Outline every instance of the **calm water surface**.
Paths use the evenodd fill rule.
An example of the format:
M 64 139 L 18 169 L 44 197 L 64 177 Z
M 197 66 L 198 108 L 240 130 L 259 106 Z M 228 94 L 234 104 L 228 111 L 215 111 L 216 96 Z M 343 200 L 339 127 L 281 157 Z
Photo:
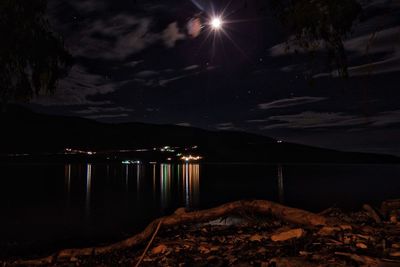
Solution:
M 396 165 L 255 165 L 215 164 L 134 164 L 130 165 L 116 164 L 84 164 L 46 165 L 0 165 L 0 247 L 6 247 L 11 255 L 16 248 L 26 246 L 46 246 L 50 247 L 84 245 L 121 239 L 143 229 L 153 218 L 172 213 L 176 208 L 184 206 L 190 209 L 206 208 L 230 201 L 245 199 L 266 199 L 317 212 L 334 205 L 350 209 L 357 208 L 364 203 L 376 204 L 385 199 L 400 197 L 400 166 Z

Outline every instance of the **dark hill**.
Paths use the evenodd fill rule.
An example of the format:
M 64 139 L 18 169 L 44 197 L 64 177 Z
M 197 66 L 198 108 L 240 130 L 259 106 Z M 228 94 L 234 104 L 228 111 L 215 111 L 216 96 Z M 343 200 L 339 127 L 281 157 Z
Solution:
M 107 124 L 80 118 L 44 115 L 32 112 L 22 108 L 13 106 L 0 115 L 1 130 L 0 147 L 0 154 L 21 153 L 39 154 L 44 153 L 57 153 L 63 151 L 65 147 L 99 151 L 159 147 L 164 145 L 183 147 L 198 146 L 200 152 L 207 161 L 216 162 L 310 162 L 343 163 L 396 163 L 400 162 L 399 158 L 392 156 L 361 153 L 343 152 L 289 143 L 279 143 L 275 140 L 264 136 L 241 132 L 221 131 L 208 131 L 196 128 L 170 125 L 154 125 L 139 123 Z

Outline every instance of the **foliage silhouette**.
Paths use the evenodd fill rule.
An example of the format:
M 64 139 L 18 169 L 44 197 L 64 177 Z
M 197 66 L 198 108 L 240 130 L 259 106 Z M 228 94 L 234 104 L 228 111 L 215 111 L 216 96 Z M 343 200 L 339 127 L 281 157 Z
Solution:
M 47 4 L 47 0 L 34 0 L 30 1 L 22 0 L 2 0 L 0 3 L 0 32 L 2 36 L 2 40 L 0 43 L 0 100 L 3 107 L 9 102 L 29 100 L 33 95 L 43 93 L 53 93 L 56 87 L 57 81 L 60 77 L 67 73 L 68 68 L 72 63 L 72 58 L 69 53 L 65 50 L 62 38 L 53 32 L 50 27 L 46 14 Z
M 343 43 L 344 38 L 351 32 L 353 25 L 361 15 L 362 9 L 360 3 L 356 0 L 270 0 L 270 5 L 286 28 L 291 36 L 287 42 L 288 50 L 292 46 L 302 49 L 309 52 L 314 56 L 316 51 L 323 46 L 327 49 L 330 58 L 334 64 L 333 68 L 337 69 L 339 76 L 346 78 L 348 77 L 348 68 L 345 50 Z

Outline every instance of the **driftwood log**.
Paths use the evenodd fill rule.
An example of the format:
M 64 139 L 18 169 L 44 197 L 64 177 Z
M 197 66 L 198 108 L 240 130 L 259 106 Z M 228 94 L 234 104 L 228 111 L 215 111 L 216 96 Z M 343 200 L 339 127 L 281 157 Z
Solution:
M 185 212 L 182 208 L 178 209 L 174 214 L 154 220 L 141 232 L 131 237 L 119 242 L 110 245 L 104 246 L 83 248 L 65 249 L 57 252 L 52 255 L 43 258 L 30 260 L 21 260 L 13 263 L 14 266 L 34 266 L 47 265 L 59 262 L 65 262 L 70 261 L 79 257 L 92 256 L 105 254 L 120 250 L 128 249 L 136 246 L 142 244 L 150 238 L 162 221 L 161 227 L 169 227 L 189 223 L 198 223 L 205 222 L 228 216 L 247 212 L 274 216 L 284 221 L 296 224 L 310 227 L 323 226 L 328 225 L 328 220 L 323 216 L 299 209 L 289 207 L 269 201 L 263 200 L 255 200 L 251 201 L 240 201 L 228 203 L 217 207 L 205 210 L 189 212 Z

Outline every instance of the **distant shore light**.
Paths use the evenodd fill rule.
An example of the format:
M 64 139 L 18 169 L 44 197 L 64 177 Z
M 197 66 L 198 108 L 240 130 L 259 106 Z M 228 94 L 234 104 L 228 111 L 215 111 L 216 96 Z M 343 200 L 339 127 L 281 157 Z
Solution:
M 202 159 L 202 157 L 200 156 L 194 156 L 190 155 L 188 156 L 182 156 L 181 158 L 182 160 L 187 162 L 192 161 L 198 161 Z

